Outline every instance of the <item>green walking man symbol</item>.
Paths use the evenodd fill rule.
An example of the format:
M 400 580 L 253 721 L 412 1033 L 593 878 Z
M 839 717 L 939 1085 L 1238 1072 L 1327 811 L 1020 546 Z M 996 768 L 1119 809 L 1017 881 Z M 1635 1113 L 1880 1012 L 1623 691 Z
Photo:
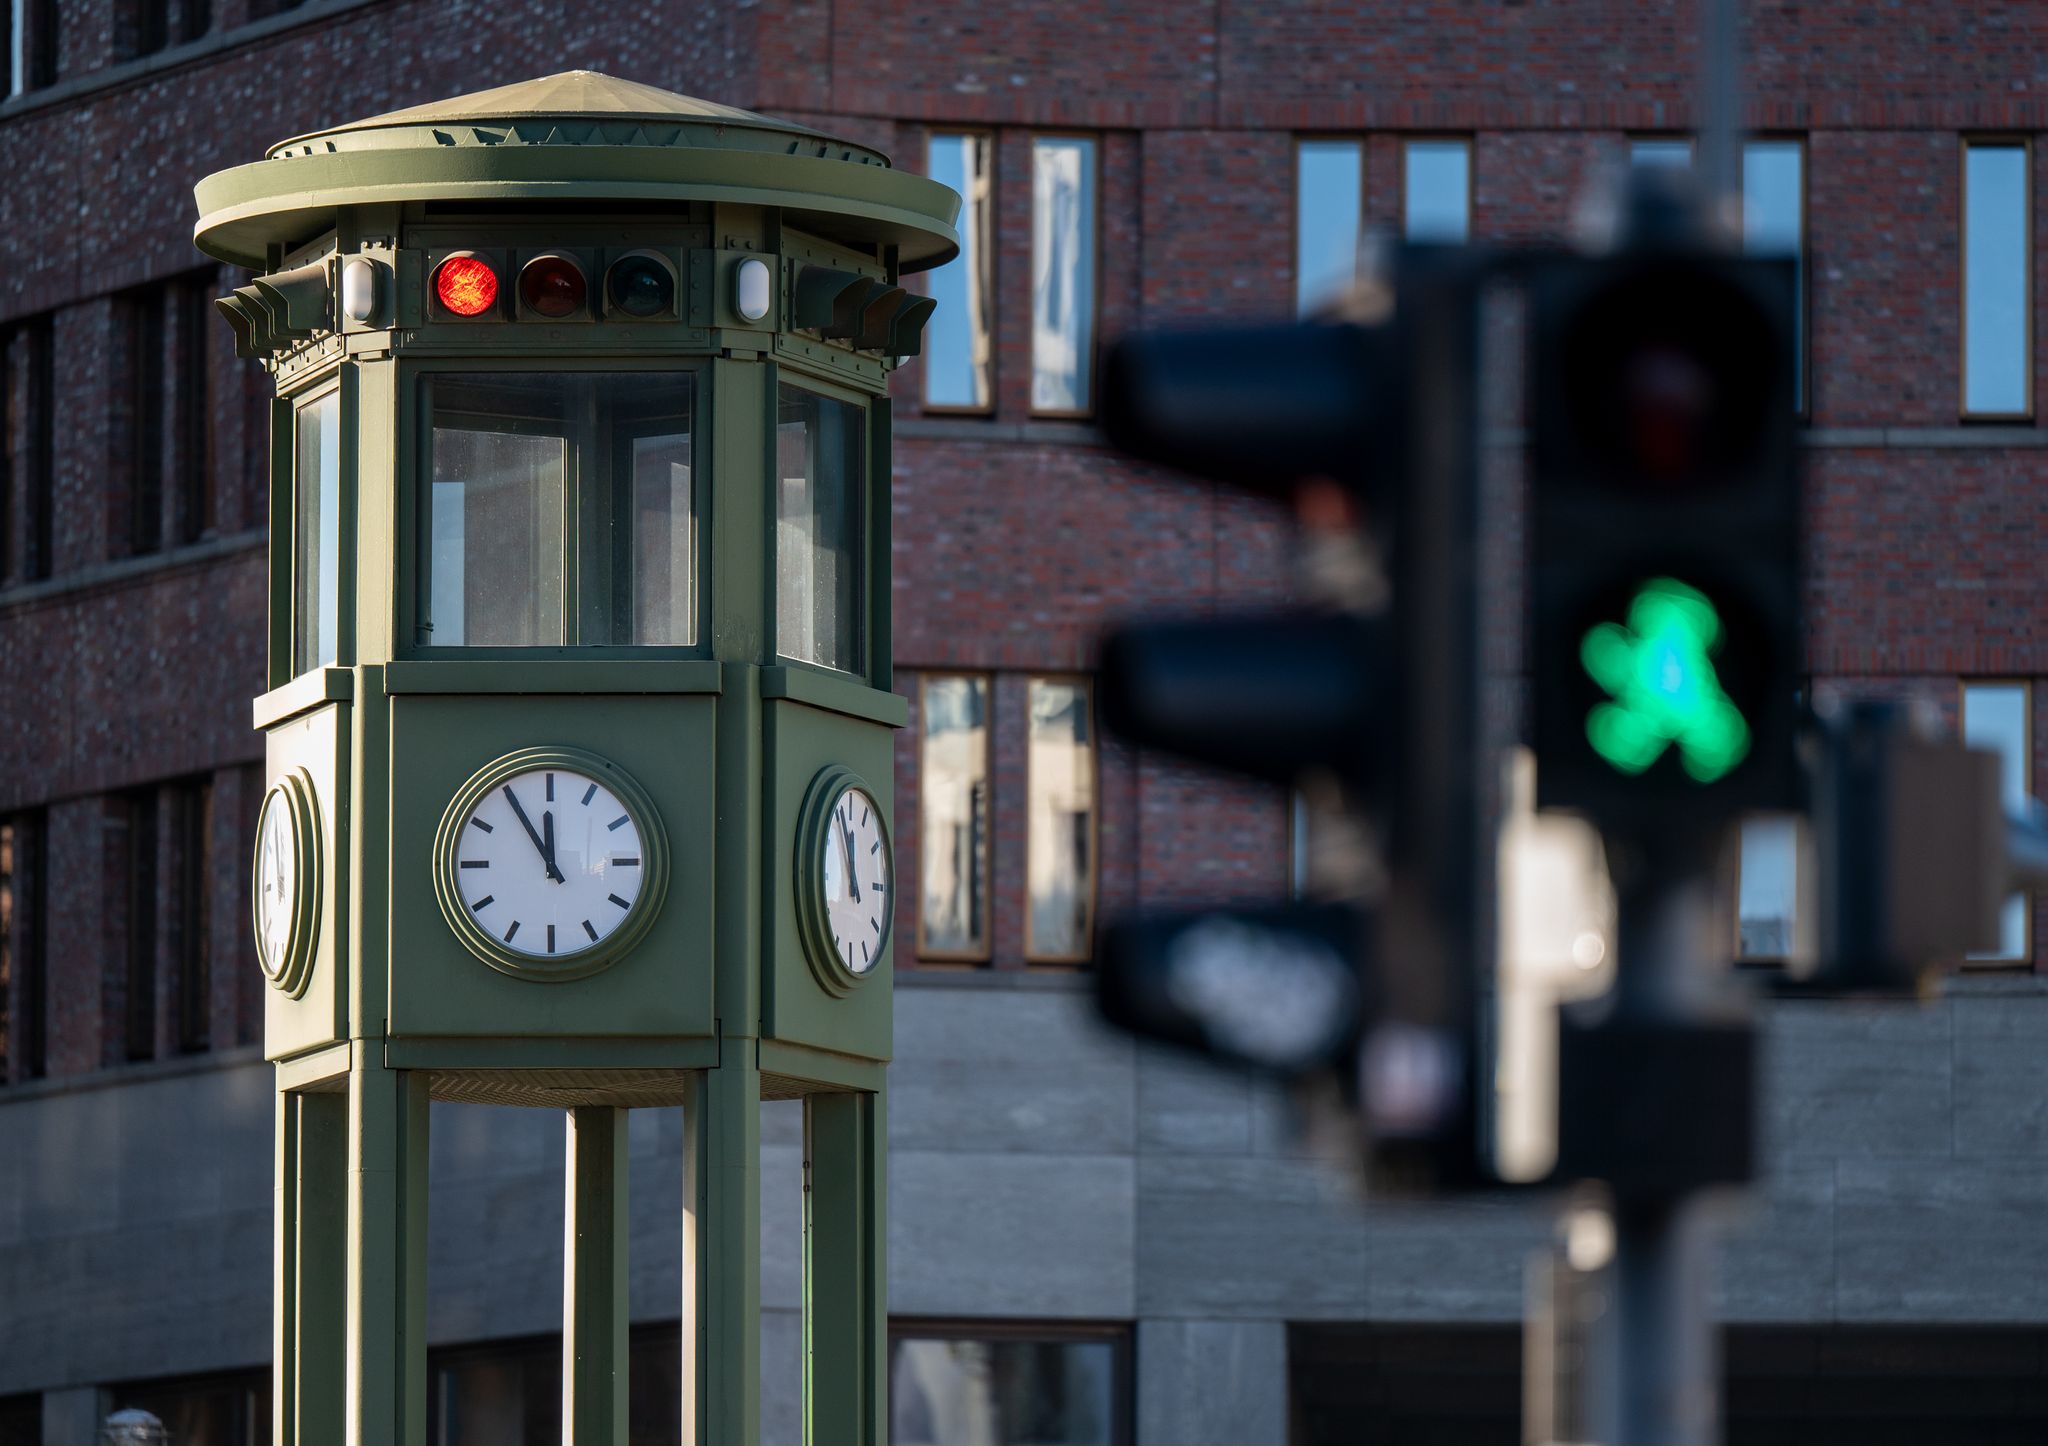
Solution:
M 1596 752 L 1619 771 L 1633 775 L 1645 771 L 1675 743 L 1685 772 L 1699 783 L 1715 783 L 1738 765 L 1750 749 L 1750 728 L 1721 686 L 1711 656 L 1720 649 L 1723 633 L 1720 616 L 1705 594 L 1672 578 L 1656 578 L 1645 583 L 1629 605 L 1626 625 L 1606 621 L 1593 627 L 1581 641 L 1580 658 L 1587 672 L 1612 698 L 1593 707 L 1586 720 L 1587 738 Z

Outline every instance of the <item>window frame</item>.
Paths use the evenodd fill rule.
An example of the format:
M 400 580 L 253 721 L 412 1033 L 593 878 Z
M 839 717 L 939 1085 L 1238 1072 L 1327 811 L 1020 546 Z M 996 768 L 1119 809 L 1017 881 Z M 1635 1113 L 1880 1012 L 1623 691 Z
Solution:
M 1958 677 L 1956 697 L 1956 737 L 1960 741 L 1965 739 L 1967 695 L 1970 688 L 2017 688 L 2021 695 L 2020 715 L 2022 728 L 2020 759 L 2022 791 L 2031 796 L 2035 787 L 2034 756 L 2036 745 L 2034 730 L 2035 687 L 2032 678 L 1986 675 Z M 2022 912 L 2019 952 L 2009 955 L 1999 951 L 1965 954 L 1961 966 L 1970 971 L 2032 969 L 2036 942 L 2035 891 L 2022 887 L 2000 897 L 2000 914 L 2013 896 L 2020 898 Z M 2001 765 L 2001 777 L 1998 792 L 2002 810 L 2005 790 Z
M 1135 1446 L 1137 1401 L 1135 1325 L 1131 1322 L 1063 1319 L 1033 1320 L 890 1316 L 882 1349 L 886 1371 L 893 1360 L 893 1347 L 902 1340 L 964 1341 L 1003 1344 L 1107 1344 L 1112 1348 L 1112 1433 L 1107 1446 Z
M 1957 138 L 1957 219 L 1958 419 L 1966 423 L 2010 424 L 2031 422 L 2035 415 L 2034 369 L 2037 337 L 2033 312 L 2035 287 L 2033 146 L 2031 136 L 2021 133 L 1988 132 L 1959 134 Z M 2019 303 L 2025 322 L 2022 363 L 2023 405 L 2019 411 L 1980 411 L 1969 408 L 1968 262 L 1969 232 L 1968 153 L 1973 146 L 1995 149 L 2016 148 L 2021 152 L 2025 169 L 2024 197 L 2020 208 L 2023 293 Z
M 1799 157 L 1799 248 L 1797 254 L 1797 320 L 1799 344 L 1797 358 L 1797 403 L 1793 415 L 1798 421 L 1810 421 L 1813 414 L 1813 370 L 1811 364 L 1813 329 L 1813 291 L 1814 271 L 1811 254 L 1810 147 L 1808 133 L 1762 132 L 1743 136 L 1738 140 L 1736 161 L 1738 186 L 1743 197 L 1744 227 L 1747 221 L 1747 163 L 1749 147 L 1754 144 L 1788 144 L 1796 147 Z
M 401 449 L 394 513 L 398 541 L 394 551 L 395 659 L 450 662 L 562 661 L 703 658 L 711 656 L 712 574 L 709 543 L 715 507 L 709 461 L 715 457 L 714 359 L 708 355 L 626 355 L 522 353 L 516 358 L 494 353 L 440 356 L 404 361 L 396 378 L 401 436 L 409 427 L 413 445 Z M 555 372 L 692 374 L 692 486 L 696 540 L 693 614 L 697 639 L 693 644 L 602 644 L 480 645 L 420 643 L 422 598 L 430 584 L 430 551 L 421 542 L 432 534 L 432 410 L 424 382 L 440 374 L 530 374 Z M 565 583 L 564 607 L 571 607 L 581 583 Z M 767 579 L 772 605 L 773 567 Z M 352 475 L 345 452 L 344 475 Z M 345 513 L 351 491 L 344 489 Z
M 995 243 L 998 232 L 998 199 L 1000 187 L 1000 145 L 998 132 L 991 128 L 965 127 L 950 128 L 928 127 L 925 132 L 925 174 L 929 179 L 931 168 L 931 144 L 934 137 L 949 136 L 980 139 L 986 143 L 988 159 L 987 188 L 981 241 L 987 276 L 984 322 L 989 347 L 987 401 L 981 405 L 930 402 L 928 393 L 930 362 L 928 351 L 919 386 L 918 404 L 922 414 L 933 416 L 986 417 L 995 414 L 1000 383 L 998 329 L 1000 317 L 1001 247 Z M 963 197 L 963 215 L 975 204 L 971 197 Z
M 876 662 L 887 634 L 889 597 L 880 597 L 882 617 L 878 618 L 876 578 L 878 556 L 887 554 L 889 486 L 877 486 L 879 440 L 885 436 L 887 400 L 828 380 L 813 373 L 777 363 L 767 371 L 766 390 L 770 408 L 762 485 L 762 522 L 766 539 L 763 608 L 770 665 L 803 669 L 873 687 L 878 685 Z M 780 389 L 784 384 L 859 408 L 862 421 L 862 494 L 853 510 L 861 529 L 856 550 L 861 570 L 853 609 L 860 629 L 854 668 L 842 669 L 782 652 L 780 634 L 779 570 L 776 559 L 776 431 L 779 425 Z M 878 421 L 877 402 L 885 415 Z
M 1033 242 L 1027 277 L 1036 273 L 1035 243 L 1037 204 L 1035 177 L 1035 151 L 1040 140 L 1085 140 L 1094 147 L 1094 163 L 1091 169 L 1091 236 L 1089 243 L 1091 278 L 1087 356 L 1081 374 L 1086 379 L 1088 405 L 1078 409 L 1048 409 L 1038 407 L 1032 397 L 1030 383 L 1036 372 L 1035 340 L 1036 308 L 1030 285 L 1025 288 L 1028 310 L 1026 355 L 1028 416 L 1033 419 L 1077 421 L 1094 419 L 1099 409 L 1100 355 L 1102 347 L 1103 281 L 1103 196 L 1104 132 L 1081 129 L 1031 129 L 1026 133 L 1031 157 L 1029 221 Z
M 269 502 L 270 686 L 274 689 L 325 667 L 347 668 L 354 663 L 355 547 L 354 502 L 357 458 L 354 431 L 356 383 L 354 366 L 343 364 L 322 369 L 302 379 L 271 402 L 270 471 Z M 338 462 L 336 660 L 331 663 L 296 667 L 296 647 L 299 618 L 298 413 L 330 392 L 337 394 Z
M 995 884 L 996 823 L 995 748 L 997 690 L 995 673 L 987 670 L 931 669 L 918 673 L 918 732 L 917 736 L 918 824 L 917 840 L 919 876 L 917 883 L 915 958 L 918 963 L 988 965 L 993 961 L 996 911 Z M 930 855 L 924 828 L 924 803 L 926 786 L 925 749 L 930 714 L 927 704 L 929 684 L 932 680 L 979 679 L 986 689 L 982 752 L 982 774 L 988 797 L 988 832 L 980 866 L 985 915 L 981 946 L 976 950 L 954 951 L 933 949 L 927 944 L 924 904 L 924 871 Z
M 1303 147 L 1309 144 L 1333 145 L 1342 144 L 1354 146 L 1357 150 L 1359 211 L 1354 220 L 1354 241 L 1362 243 L 1367 231 L 1367 210 L 1369 171 L 1369 137 L 1362 132 L 1295 132 L 1291 138 L 1291 191 L 1293 202 L 1289 215 L 1289 252 L 1294 295 L 1293 313 L 1297 320 L 1310 317 L 1329 305 L 1328 299 L 1311 306 L 1304 306 L 1301 293 L 1302 251 L 1301 159 Z M 1354 257 L 1354 283 L 1358 273 Z
M 1404 244 L 1470 244 L 1475 231 L 1477 166 L 1475 136 L 1468 132 L 1441 131 L 1400 132 L 1398 190 L 1399 232 Z M 1448 143 L 1459 143 L 1464 147 L 1466 166 L 1465 189 L 1465 236 L 1463 241 L 1455 243 L 1435 242 L 1414 243 L 1409 235 L 1408 190 L 1410 146 L 1419 143 Z
M 1023 959 L 1027 966 L 1082 968 L 1093 963 L 1099 925 L 1102 806 L 1102 746 L 1094 676 L 1088 673 L 1052 671 L 1024 673 L 1023 720 L 1024 771 L 1023 892 Z M 1086 694 L 1089 726 L 1088 750 L 1091 758 L 1094 798 L 1089 821 L 1086 925 L 1081 951 L 1064 954 L 1040 952 L 1034 943 L 1030 869 L 1034 787 L 1031 758 L 1030 713 L 1032 689 L 1040 683 L 1076 685 Z

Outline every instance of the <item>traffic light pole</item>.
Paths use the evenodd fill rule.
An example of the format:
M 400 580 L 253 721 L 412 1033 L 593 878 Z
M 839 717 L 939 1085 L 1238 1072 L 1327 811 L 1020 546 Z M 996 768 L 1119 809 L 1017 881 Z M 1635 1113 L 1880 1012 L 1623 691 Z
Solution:
M 1590 1412 L 1588 1439 L 1610 1446 L 1714 1446 L 1718 1441 L 1718 1350 L 1709 1308 L 1713 1241 L 1702 1190 L 1619 1187 L 1610 1205 L 1614 1228 L 1613 1257 L 1607 1273 L 1606 1308 L 1595 1327 L 1592 1360 L 1610 1366 L 1585 1395 Z M 1617 968 L 1613 1022 L 1654 1032 L 1687 1029 L 1704 1017 L 1721 1021 L 1732 1004 L 1715 988 L 1713 879 L 1698 851 L 1663 850 L 1637 857 L 1617 848 Z M 1665 1126 L 1682 1137 L 1692 1122 L 1675 1118 Z

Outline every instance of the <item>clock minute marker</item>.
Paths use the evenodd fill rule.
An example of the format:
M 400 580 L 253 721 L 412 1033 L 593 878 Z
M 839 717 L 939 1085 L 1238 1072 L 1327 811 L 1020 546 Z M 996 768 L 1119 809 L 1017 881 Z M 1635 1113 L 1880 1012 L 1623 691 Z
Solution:
M 585 807 L 589 805 L 597 790 L 598 786 L 594 781 L 588 787 L 581 800 L 581 805 Z
M 505 942 L 510 943 L 513 938 L 516 934 L 521 926 L 521 921 L 515 919 L 505 933 L 503 938 Z
M 590 920 L 586 919 L 582 921 L 582 926 L 588 937 L 591 941 L 595 942 L 599 937 Z
M 608 895 L 608 900 L 623 909 L 630 908 L 630 901 L 626 900 L 615 893 Z
M 479 912 L 494 902 L 494 895 L 487 895 L 481 899 L 474 902 L 470 906 L 473 912 Z

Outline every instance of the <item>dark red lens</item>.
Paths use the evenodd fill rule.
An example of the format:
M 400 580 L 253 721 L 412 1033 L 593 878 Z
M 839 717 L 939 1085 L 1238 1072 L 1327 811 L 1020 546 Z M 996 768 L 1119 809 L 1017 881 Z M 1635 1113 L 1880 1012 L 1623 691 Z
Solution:
M 539 316 L 558 319 L 577 315 L 585 306 L 587 285 L 584 273 L 575 262 L 565 257 L 549 255 L 536 258 L 522 269 L 519 285 L 521 302 L 527 311 Z

